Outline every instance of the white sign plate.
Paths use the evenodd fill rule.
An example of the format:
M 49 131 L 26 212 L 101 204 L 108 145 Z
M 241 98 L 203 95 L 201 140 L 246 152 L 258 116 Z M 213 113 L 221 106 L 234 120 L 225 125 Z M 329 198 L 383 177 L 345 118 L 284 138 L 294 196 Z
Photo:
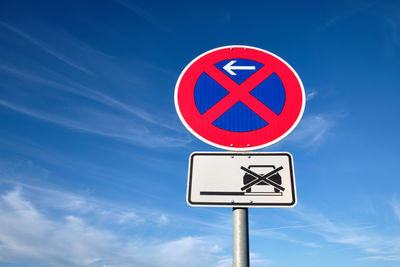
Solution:
M 285 152 L 280 152 L 266 153 L 268 152 L 250 153 L 218 152 L 195 152 L 190 155 L 189 166 L 187 197 L 187 201 L 190 206 L 215 206 L 238 207 L 292 207 L 296 205 L 296 196 L 295 181 L 292 154 Z

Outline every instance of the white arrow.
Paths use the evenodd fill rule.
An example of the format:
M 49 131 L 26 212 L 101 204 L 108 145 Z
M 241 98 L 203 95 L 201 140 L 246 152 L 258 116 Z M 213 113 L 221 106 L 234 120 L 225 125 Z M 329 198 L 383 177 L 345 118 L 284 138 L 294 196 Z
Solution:
M 230 62 L 226 64 L 223 68 L 225 70 L 231 75 L 237 75 L 236 73 L 231 70 L 255 70 L 255 66 L 231 66 L 237 61 L 235 60 L 231 60 Z

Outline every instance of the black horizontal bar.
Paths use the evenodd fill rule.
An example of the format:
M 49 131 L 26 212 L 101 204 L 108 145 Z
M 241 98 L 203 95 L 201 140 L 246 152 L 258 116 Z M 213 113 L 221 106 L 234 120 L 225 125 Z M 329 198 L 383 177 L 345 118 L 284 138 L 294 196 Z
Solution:
M 200 191 L 200 195 L 243 195 L 246 193 L 242 192 L 227 192 L 211 191 Z

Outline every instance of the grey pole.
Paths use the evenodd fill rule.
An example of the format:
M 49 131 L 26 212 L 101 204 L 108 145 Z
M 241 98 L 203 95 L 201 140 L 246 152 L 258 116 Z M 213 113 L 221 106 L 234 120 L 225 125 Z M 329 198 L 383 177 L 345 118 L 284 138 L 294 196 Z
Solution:
M 249 254 L 248 221 L 248 208 L 233 208 L 233 267 L 249 267 Z

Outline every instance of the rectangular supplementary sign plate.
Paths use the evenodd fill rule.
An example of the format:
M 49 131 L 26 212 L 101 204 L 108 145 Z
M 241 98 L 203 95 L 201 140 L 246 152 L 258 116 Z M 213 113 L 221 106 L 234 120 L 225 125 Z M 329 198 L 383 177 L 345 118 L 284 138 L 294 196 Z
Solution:
M 217 152 L 195 152 L 190 155 L 187 194 L 187 201 L 190 206 L 214 206 L 237 207 L 292 207 L 296 205 L 296 193 L 294 172 L 292 154 L 285 152 L 263 152 L 253 153 Z

